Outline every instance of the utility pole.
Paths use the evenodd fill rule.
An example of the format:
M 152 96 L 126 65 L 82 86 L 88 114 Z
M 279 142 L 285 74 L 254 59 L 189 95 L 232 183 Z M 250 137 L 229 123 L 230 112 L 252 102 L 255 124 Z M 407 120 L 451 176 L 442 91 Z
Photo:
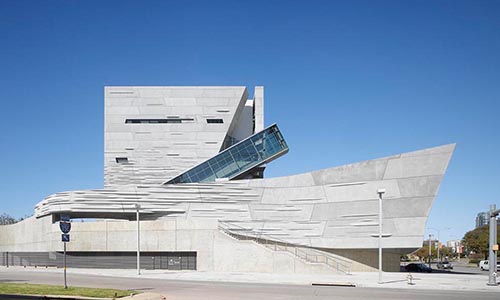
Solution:
M 497 240 L 497 220 L 496 222 L 497 217 L 500 212 L 500 210 L 496 208 L 496 204 L 490 205 L 489 218 L 489 276 L 489 280 L 487 285 L 493 285 L 495 286 L 499 284 L 496 282 L 497 268 L 497 253 L 498 249 Z

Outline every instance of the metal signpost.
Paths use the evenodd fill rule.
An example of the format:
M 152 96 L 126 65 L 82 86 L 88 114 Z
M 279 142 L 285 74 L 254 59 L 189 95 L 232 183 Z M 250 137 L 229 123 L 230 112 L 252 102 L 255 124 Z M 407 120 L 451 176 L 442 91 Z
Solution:
M 62 232 L 62 236 L 61 237 L 64 247 L 64 288 L 67 289 L 66 266 L 66 243 L 70 241 L 70 237 L 69 233 L 71 229 L 71 224 L 70 217 L 66 215 L 61 215 L 60 220 L 59 226 Z

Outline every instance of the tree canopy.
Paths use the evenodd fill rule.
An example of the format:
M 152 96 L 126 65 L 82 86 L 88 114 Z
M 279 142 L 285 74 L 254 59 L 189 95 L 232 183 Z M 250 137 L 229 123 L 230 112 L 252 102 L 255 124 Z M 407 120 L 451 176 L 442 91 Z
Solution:
M 485 260 L 488 256 L 489 246 L 489 225 L 484 225 L 486 226 L 479 227 L 466 233 L 463 238 L 462 243 L 467 252 L 473 252 L 484 255 Z M 500 237 L 499 226 L 497 226 L 497 241 L 500 241 Z
M 412 254 L 419 257 L 420 259 L 427 258 L 428 258 L 429 254 L 429 250 L 428 241 L 424 241 L 422 247 L 414 252 Z M 444 246 L 441 245 L 439 252 L 441 258 L 454 255 L 453 254 L 453 252 L 451 248 Z M 437 256 L 437 241 L 431 241 L 431 258 L 436 258 Z

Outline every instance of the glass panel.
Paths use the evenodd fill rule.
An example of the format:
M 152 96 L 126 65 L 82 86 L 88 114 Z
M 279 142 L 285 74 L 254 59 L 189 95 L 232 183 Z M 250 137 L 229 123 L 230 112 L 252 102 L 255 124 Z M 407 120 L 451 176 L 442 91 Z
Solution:
M 279 130 L 276 124 L 265 129 L 226 149 L 210 159 L 196 166 L 184 173 L 170 180 L 165 184 L 200 182 L 212 182 L 219 178 L 227 178 L 231 179 L 257 166 L 270 161 L 288 152 L 288 147 Z

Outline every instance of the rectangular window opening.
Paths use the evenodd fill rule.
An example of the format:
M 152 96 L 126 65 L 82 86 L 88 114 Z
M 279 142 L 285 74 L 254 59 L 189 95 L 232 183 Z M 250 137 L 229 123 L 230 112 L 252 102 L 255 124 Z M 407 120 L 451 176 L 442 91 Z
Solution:
M 223 119 L 207 119 L 207 123 L 212 124 L 217 123 L 221 124 L 219 123 L 223 123 Z
M 128 158 L 126 157 L 117 157 L 115 158 L 116 162 L 117 163 L 121 164 L 128 163 Z
M 125 123 L 128 124 L 161 124 L 170 123 L 168 124 L 176 123 L 191 122 L 195 120 L 191 118 L 168 118 L 166 119 L 126 119 Z

